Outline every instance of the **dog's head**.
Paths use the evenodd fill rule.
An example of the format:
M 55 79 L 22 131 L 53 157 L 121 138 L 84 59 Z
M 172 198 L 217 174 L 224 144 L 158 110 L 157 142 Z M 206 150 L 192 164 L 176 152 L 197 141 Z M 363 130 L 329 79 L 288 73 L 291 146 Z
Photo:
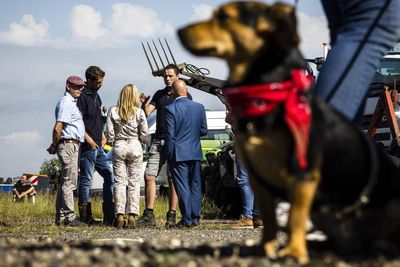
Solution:
M 297 31 L 296 19 L 293 7 L 289 5 L 281 3 L 277 3 L 270 5 L 264 3 L 252 1 L 245 1 L 241 2 L 232 2 L 224 5 L 217 9 L 210 20 L 188 26 L 182 29 L 178 32 L 180 38 L 183 44 L 191 53 L 201 56 L 209 56 L 218 57 L 226 60 L 230 69 L 230 74 L 227 83 L 234 84 L 240 83 L 246 77 L 248 71 L 255 61 L 259 59 L 260 54 L 265 55 L 266 50 L 271 47 L 279 48 L 279 53 L 297 46 L 299 42 Z

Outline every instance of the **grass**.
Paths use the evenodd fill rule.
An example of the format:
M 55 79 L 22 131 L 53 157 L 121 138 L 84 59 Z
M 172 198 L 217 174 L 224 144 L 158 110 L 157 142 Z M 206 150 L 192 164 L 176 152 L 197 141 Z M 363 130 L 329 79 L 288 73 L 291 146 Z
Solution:
M 36 197 L 36 203 L 34 204 L 28 202 L 14 203 L 12 201 L 12 193 L 0 193 L 0 234 L 5 233 L 18 233 L 27 229 L 28 226 L 30 232 L 48 234 L 53 237 L 57 234 L 59 227 L 54 226 L 55 214 L 55 204 L 56 196 L 53 194 L 44 194 L 38 193 Z M 220 219 L 224 217 L 223 212 L 211 202 L 203 198 L 203 204 L 202 215 L 203 219 Z M 165 216 L 168 210 L 168 199 L 165 197 L 158 197 L 156 201 L 154 212 L 157 220 L 161 222 L 165 222 Z M 91 198 L 93 214 L 95 218 L 102 218 L 102 198 L 98 196 Z M 72 228 L 62 227 L 63 230 L 68 231 L 78 231 L 85 228 Z M 141 215 L 144 208 L 144 198 L 141 201 Z M 78 215 L 77 201 L 75 201 L 75 211 Z M 178 210 L 177 214 L 177 218 L 180 218 L 180 214 Z M 96 227 L 100 229 L 105 227 Z

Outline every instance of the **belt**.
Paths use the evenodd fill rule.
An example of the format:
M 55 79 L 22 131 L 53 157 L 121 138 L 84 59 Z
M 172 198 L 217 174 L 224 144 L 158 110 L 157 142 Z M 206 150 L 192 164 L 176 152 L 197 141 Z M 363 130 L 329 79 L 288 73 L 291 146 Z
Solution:
M 59 142 L 59 144 L 64 143 L 62 144 L 71 143 L 76 144 L 80 144 L 80 141 L 73 139 L 61 139 Z

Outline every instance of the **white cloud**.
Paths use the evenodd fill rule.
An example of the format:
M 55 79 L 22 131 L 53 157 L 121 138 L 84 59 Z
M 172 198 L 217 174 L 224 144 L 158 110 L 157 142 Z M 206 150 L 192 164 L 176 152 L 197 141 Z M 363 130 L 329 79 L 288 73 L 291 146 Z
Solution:
M 129 36 L 148 37 L 153 35 L 162 34 L 173 34 L 173 28 L 171 24 L 162 21 L 154 10 L 146 7 L 124 3 L 117 3 L 112 6 L 111 25 L 112 32 L 117 35 L 124 36 Z
M 22 145 L 20 146 L 29 144 L 36 143 L 41 139 L 40 134 L 34 131 L 28 131 L 24 132 L 17 132 L 6 135 L 0 136 L 0 144 L 5 145 L 1 143 L 7 143 L 9 146 Z
M 16 132 L 6 135 L 0 136 L 0 143 L 1 151 L 0 155 L 1 171 L 1 176 L 5 177 L 18 175 L 19 173 L 28 172 L 38 172 L 41 164 L 46 156 L 46 151 L 43 150 L 43 139 L 37 131 L 27 131 L 25 132 Z
M 70 18 L 70 24 L 71 30 L 73 37 L 80 39 L 94 40 L 105 35 L 107 31 L 102 25 L 102 20 L 100 12 L 97 12 L 93 7 L 86 5 L 77 5 L 72 8 Z
M 329 42 L 329 31 L 326 20 L 324 16 L 311 16 L 301 12 L 298 13 L 299 25 L 298 25 L 301 41 L 301 49 L 305 57 L 310 58 L 320 57 L 323 56 L 323 42 Z
M 24 15 L 20 23 L 12 22 L 8 31 L 0 32 L 0 43 L 9 43 L 26 46 L 38 46 L 38 45 L 55 47 L 60 49 L 83 48 L 125 47 L 132 44 L 138 36 L 139 38 L 163 35 L 173 35 L 174 29 L 171 24 L 161 19 L 155 10 L 147 7 L 125 3 L 116 3 L 111 6 L 111 15 L 103 21 L 102 14 L 92 6 L 82 4 L 73 6 L 70 13 L 69 20 L 69 25 L 71 32 L 71 37 L 64 37 L 56 39 L 49 38 L 48 31 L 49 25 L 44 19 L 38 24 L 32 15 Z M 199 9 L 198 13 L 202 13 L 205 7 Z
M 0 43 L 10 43 L 23 46 L 37 46 L 45 43 L 48 39 L 48 33 L 49 23 L 45 20 L 41 20 L 38 24 L 32 15 L 23 15 L 19 23 L 15 22 L 11 23 L 8 31 L 0 33 Z
M 214 7 L 204 4 L 198 4 L 196 5 L 192 5 L 193 9 L 193 13 L 190 18 L 190 21 L 195 21 L 204 20 L 210 18 L 213 12 L 214 8 Z

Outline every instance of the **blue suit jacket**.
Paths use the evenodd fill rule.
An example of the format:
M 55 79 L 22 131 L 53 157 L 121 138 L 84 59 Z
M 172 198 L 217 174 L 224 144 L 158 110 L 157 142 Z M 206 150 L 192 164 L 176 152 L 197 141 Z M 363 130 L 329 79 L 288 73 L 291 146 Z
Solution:
M 207 126 L 205 109 L 203 105 L 199 103 L 190 100 L 186 97 L 181 97 L 176 100 L 165 108 L 166 114 L 165 113 L 166 125 L 166 150 L 168 159 L 176 161 L 202 160 L 202 155 L 200 141 L 200 136 L 206 135 L 208 131 Z

